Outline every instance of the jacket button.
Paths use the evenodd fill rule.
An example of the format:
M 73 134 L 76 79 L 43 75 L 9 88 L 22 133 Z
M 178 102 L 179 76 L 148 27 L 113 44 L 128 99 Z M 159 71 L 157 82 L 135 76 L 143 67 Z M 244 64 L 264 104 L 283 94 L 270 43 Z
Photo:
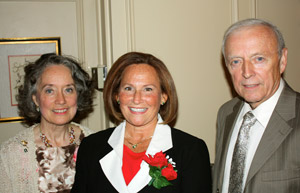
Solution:
M 217 189 L 216 193 L 220 193 L 219 189 Z

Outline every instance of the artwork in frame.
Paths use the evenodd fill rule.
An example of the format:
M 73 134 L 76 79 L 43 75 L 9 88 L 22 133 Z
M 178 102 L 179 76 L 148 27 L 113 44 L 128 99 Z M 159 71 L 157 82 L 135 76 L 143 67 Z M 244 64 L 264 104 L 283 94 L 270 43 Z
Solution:
M 17 105 L 16 96 L 18 93 L 18 87 L 22 84 L 24 76 L 24 67 L 28 62 L 33 62 L 37 59 L 43 54 L 48 53 L 52 53 L 61 54 L 60 37 L 43 37 L 39 38 L 0 38 L 0 123 L 4 122 L 21 121 L 24 119 L 18 115 L 18 109 Z

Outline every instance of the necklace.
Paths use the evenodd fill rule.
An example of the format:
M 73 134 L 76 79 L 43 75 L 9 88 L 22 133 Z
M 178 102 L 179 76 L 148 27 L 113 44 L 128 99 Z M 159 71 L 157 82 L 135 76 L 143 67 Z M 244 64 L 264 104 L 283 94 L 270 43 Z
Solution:
M 147 140 L 151 139 L 153 136 L 149 136 L 151 137 L 146 138 L 139 142 L 134 144 L 135 143 L 131 143 L 127 138 L 125 138 L 128 143 L 130 144 L 133 149 L 136 149 L 139 144 L 141 144 Z
M 44 143 L 46 147 L 53 147 L 50 143 L 50 142 L 46 136 L 46 135 L 42 133 L 41 128 L 42 127 L 39 127 L 40 133 L 40 137 L 43 142 Z M 69 139 L 70 141 L 70 145 L 76 143 L 74 142 L 75 140 L 74 130 L 71 126 L 69 130 L 70 135 Z

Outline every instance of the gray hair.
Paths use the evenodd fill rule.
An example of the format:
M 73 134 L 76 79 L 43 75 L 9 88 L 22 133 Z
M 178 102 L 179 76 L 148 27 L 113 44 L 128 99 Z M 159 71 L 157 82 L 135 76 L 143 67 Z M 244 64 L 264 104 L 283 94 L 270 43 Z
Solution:
M 24 83 L 18 89 L 19 93 L 16 98 L 18 102 L 19 115 L 25 118 L 25 124 L 30 125 L 40 122 L 41 114 L 36 108 L 36 106 L 32 99 L 32 95 L 35 95 L 37 91 L 37 85 L 40 78 L 45 69 L 50 66 L 55 65 L 62 65 L 70 69 L 72 77 L 74 81 L 77 94 L 77 107 L 78 107 L 76 115 L 92 111 L 93 105 L 94 83 L 87 72 L 82 68 L 80 63 L 76 60 L 71 57 L 57 55 L 53 53 L 43 54 L 37 61 L 27 64 L 24 69 L 25 75 L 24 79 Z
M 251 19 L 247 19 L 239 21 L 231 25 L 226 31 L 223 38 L 222 47 L 222 53 L 225 58 L 225 45 L 228 38 L 232 33 L 241 29 L 245 27 L 256 26 L 265 26 L 272 30 L 277 40 L 277 48 L 278 56 L 281 57 L 283 48 L 285 48 L 285 42 L 282 34 L 276 26 L 269 22 L 261 19 L 249 18 Z

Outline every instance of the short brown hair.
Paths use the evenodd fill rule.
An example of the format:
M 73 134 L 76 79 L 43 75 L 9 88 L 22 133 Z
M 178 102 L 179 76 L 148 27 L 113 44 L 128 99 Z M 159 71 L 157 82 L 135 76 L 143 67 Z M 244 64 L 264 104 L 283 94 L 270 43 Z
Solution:
M 121 56 L 112 66 L 105 81 L 104 86 L 103 94 L 105 109 L 110 118 L 115 124 L 119 124 L 121 122 L 125 119 L 121 112 L 119 105 L 116 100 L 116 96 L 118 95 L 119 91 L 120 84 L 123 77 L 123 73 L 126 68 L 131 65 L 136 64 L 148 64 L 154 68 L 158 76 L 160 83 L 162 93 L 166 94 L 168 97 L 168 99 L 164 105 L 160 107 L 159 112 L 163 119 L 165 124 L 170 124 L 172 127 L 175 122 L 177 117 L 178 107 L 178 99 L 176 90 L 174 82 L 172 77 L 166 66 L 162 61 L 150 54 L 137 52 L 130 52 Z

